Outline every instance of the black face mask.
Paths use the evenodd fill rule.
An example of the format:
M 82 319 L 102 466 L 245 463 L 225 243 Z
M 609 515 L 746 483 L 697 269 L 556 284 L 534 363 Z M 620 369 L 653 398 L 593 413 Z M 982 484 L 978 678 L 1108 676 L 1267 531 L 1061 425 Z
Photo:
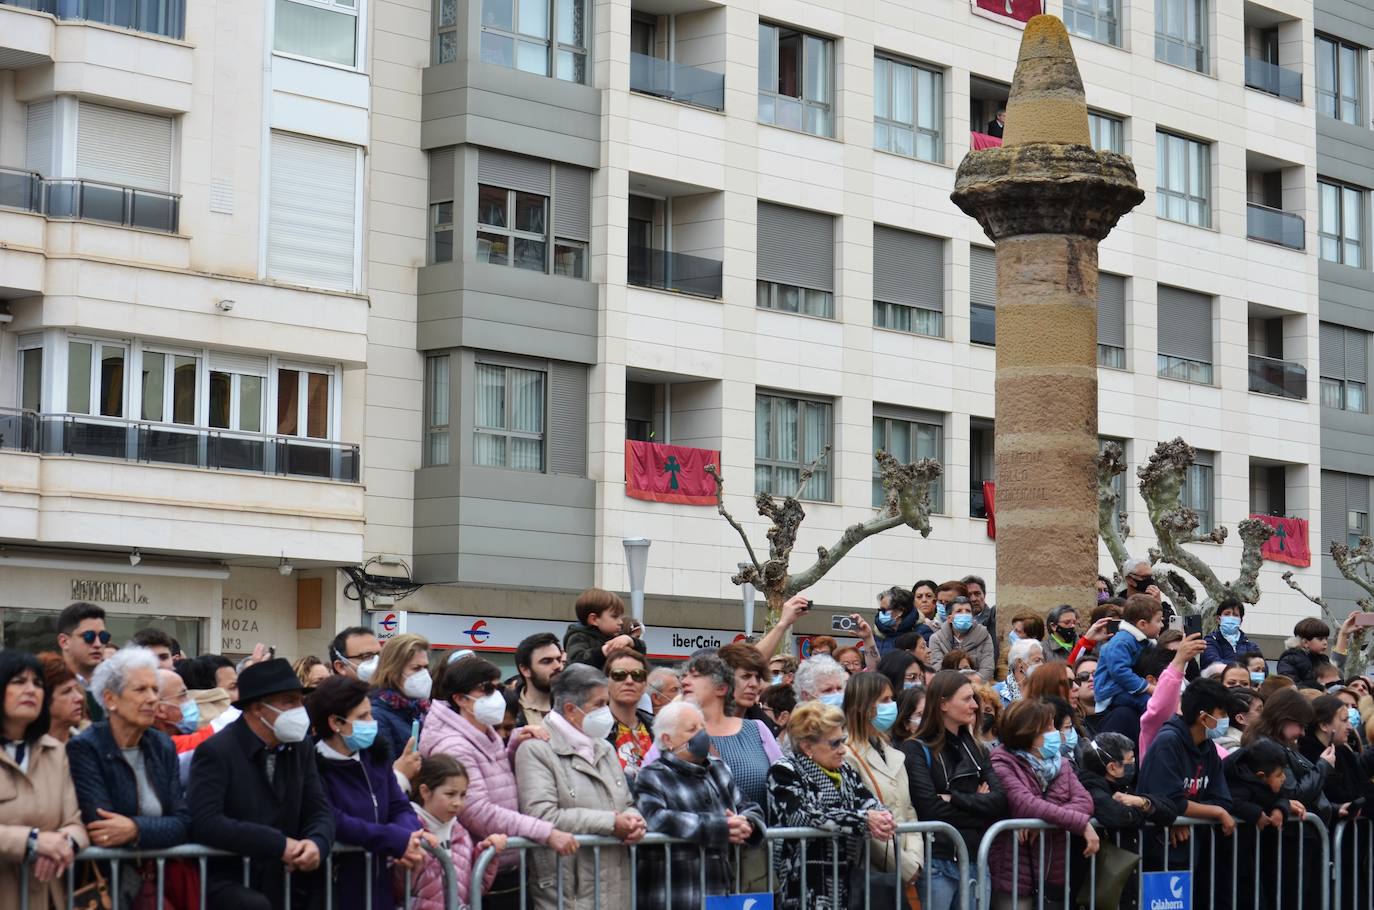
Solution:
M 994 715 L 989 713 L 982 714 L 981 727 L 981 731 L 985 734 L 991 732 L 995 724 L 996 719 Z

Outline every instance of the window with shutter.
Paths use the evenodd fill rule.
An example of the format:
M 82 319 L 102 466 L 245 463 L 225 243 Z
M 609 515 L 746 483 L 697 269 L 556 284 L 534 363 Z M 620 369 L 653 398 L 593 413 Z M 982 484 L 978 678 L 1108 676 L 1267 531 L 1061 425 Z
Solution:
M 275 131 L 271 137 L 271 162 L 268 205 L 267 276 L 290 283 L 339 290 L 353 290 L 357 285 L 358 202 L 357 185 L 359 151 L 357 147 Z
M 76 175 L 80 178 L 142 189 L 166 192 L 171 190 L 174 130 L 173 118 L 81 102 L 78 108 Z
M 550 383 L 548 437 L 549 473 L 587 476 L 588 415 L 587 408 L 588 390 L 588 370 L 584 364 L 554 362 L 550 368 Z
M 553 259 L 554 274 L 577 278 L 587 278 L 588 243 L 590 238 L 590 170 L 576 166 L 559 164 L 554 166 L 554 209 L 553 224 L 555 233 Z
M 997 274 L 996 255 L 994 250 L 970 246 L 970 339 L 973 344 L 995 345 L 995 310 L 997 295 Z
M 899 408 L 875 404 L 872 425 L 872 443 L 875 456 L 873 463 L 873 507 L 880 507 L 885 504 L 886 494 L 881 482 L 876 454 L 880 448 L 904 464 L 927 458 L 943 464 L 943 437 L 944 415 L 936 412 Z M 932 512 L 944 513 L 942 486 L 938 480 L 931 486 L 930 497 Z
M 1366 394 L 1368 378 L 1368 361 L 1369 333 L 1360 330 L 1323 322 L 1320 327 L 1320 371 L 1322 406 L 1362 413 L 1366 410 Z
M 454 146 L 430 151 L 429 157 L 430 255 L 430 261 L 435 263 L 452 261 L 453 257 L 456 150 Z
M 478 160 L 477 261 L 582 279 L 587 279 L 590 230 L 590 173 L 588 169 L 482 148 Z
M 1125 306 L 1126 278 L 1102 272 L 1099 276 L 1097 358 L 1099 366 L 1120 369 L 1126 369 Z
M 943 304 L 944 292 L 943 241 L 938 238 L 882 226 L 874 226 L 873 296 L 875 327 L 891 329 L 938 337 L 943 337 Z
M 26 167 L 45 177 L 52 177 L 55 173 L 53 161 L 54 101 L 30 102 L 26 107 L 26 146 L 25 151 Z
M 1197 513 L 1199 521 L 1197 531 L 1202 534 L 1210 533 L 1214 526 L 1214 471 L 1215 453 L 1203 450 L 1196 450 L 1194 462 L 1185 473 L 1180 498 L 1183 506 L 1192 509 Z
M 1213 381 L 1212 302 L 1211 296 L 1159 284 L 1157 291 L 1157 341 L 1158 375 L 1164 378 L 1210 385 Z
M 830 215 L 759 201 L 757 208 L 757 303 L 758 307 L 833 319 L 833 272 L 834 218 Z
M 1346 507 L 1345 511 L 1346 525 L 1346 543 L 1352 547 L 1359 546 L 1361 538 L 1369 534 L 1369 512 L 1370 478 L 1364 475 L 1346 474 L 1345 481 Z

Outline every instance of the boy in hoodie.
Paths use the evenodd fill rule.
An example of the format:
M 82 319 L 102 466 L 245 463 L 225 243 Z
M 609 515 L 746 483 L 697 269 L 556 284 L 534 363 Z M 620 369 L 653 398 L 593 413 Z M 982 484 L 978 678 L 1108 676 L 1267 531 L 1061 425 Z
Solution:
M 1094 679 L 1095 700 L 1099 713 L 1115 705 L 1128 705 L 1143 714 L 1154 687 L 1134 671 L 1134 665 L 1146 643 L 1160 634 L 1163 626 L 1163 613 L 1161 603 L 1150 595 L 1134 594 L 1126 600 L 1119 631 L 1103 646 Z
M 1294 628 L 1292 644 L 1279 658 L 1276 672 L 1292 679 L 1299 686 L 1317 686 L 1316 671 L 1319 666 L 1330 662 L 1327 652 L 1330 627 L 1319 618 L 1309 617 L 1299 621 Z
M 569 625 L 564 635 L 563 646 L 568 664 L 581 663 L 590 665 L 599 670 L 604 669 L 607 654 L 618 648 L 631 648 L 646 654 L 646 647 L 642 640 L 622 633 L 622 620 L 626 611 L 623 602 L 615 593 L 592 587 L 581 594 L 574 605 L 578 621 Z

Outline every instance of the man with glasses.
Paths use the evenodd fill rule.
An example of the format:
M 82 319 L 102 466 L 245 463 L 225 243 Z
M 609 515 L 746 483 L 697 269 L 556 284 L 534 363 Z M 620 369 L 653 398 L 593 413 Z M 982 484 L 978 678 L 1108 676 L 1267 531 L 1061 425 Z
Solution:
M 653 743 L 652 730 L 653 716 L 639 708 L 649 676 L 646 658 L 637 651 L 630 649 L 617 649 L 607 655 L 606 666 L 611 712 L 615 722 L 607 738 L 614 750 L 628 780 L 633 781 Z
M 111 636 L 105 627 L 105 610 L 93 604 L 78 601 L 63 609 L 57 620 L 57 642 L 65 665 L 86 691 L 86 705 L 87 715 L 93 723 L 104 719 L 104 711 L 90 691 L 90 681 L 96 667 L 104 657 L 104 647 L 111 643 Z
M 331 666 L 336 675 L 356 677 L 364 682 L 369 682 L 376 670 L 381 648 L 374 631 L 364 627 L 356 626 L 345 629 L 336 636 L 330 647 Z
M 517 726 L 540 728 L 551 709 L 551 690 L 554 679 L 562 672 L 566 665 L 566 655 L 556 634 L 544 632 L 528 636 L 518 644 L 514 656 L 516 667 L 521 679 L 516 688 L 520 708 Z

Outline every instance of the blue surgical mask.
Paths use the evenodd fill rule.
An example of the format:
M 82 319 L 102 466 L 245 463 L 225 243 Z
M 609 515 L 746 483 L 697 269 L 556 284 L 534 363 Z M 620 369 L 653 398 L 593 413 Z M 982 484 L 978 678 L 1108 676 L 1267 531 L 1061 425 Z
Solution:
M 943 621 L 947 614 L 947 609 L 946 605 L 937 601 L 936 608 L 936 616 L 937 620 Z
M 836 707 L 843 707 L 844 695 L 843 690 L 822 694 L 818 699 L 821 703 Z
M 960 633 L 964 633 L 970 630 L 974 623 L 974 617 L 970 614 L 962 613 L 955 616 L 951 619 L 954 630 Z
M 355 752 L 367 749 L 374 743 L 378 730 L 378 723 L 374 720 L 369 721 L 361 720 L 356 720 L 352 722 L 353 733 L 343 735 L 344 746 Z
M 884 623 L 888 623 L 891 617 L 889 610 L 882 610 L 877 613 L 877 619 Z
M 898 712 L 897 703 L 890 701 L 877 705 L 876 711 L 873 721 L 874 726 L 879 730 L 885 732 L 891 728 L 896 719 Z
M 1074 755 L 1078 744 L 1078 734 L 1072 727 L 1063 733 L 1063 744 L 1061 750 L 1061 754 L 1068 756 Z
M 903 686 L 903 690 L 911 689 L 917 687 L 921 683 L 914 681 L 904 681 Z
M 1022 638 L 1015 631 L 1010 631 L 1007 636 L 1009 644 L 1014 644 Z
M 1347 708 L 1349 722 L 1351 726 L 1357 729 L 1360 727 L 1362 718 L 1359 710 L 1355 707 L 1352 706 Z
M 198 703 L 191 699 L 180 705 L 182 720 L 176 726 L 180 733 L 185 734 L 195 733 L 199 726 L 200 712 Z
M 771 679 L 771 685 L 781 685 L 783 682 L 783 674 L 774 674 Z
M 1219 629 L 1224 636 L 1230 637 L 1234 637 L 1238 634 L 1241 623 L 1241 618 L 1233 615 L 1226 615 L 1219 618 Z
M 1266 678 L 1266 673 L 1259 671 L 1251 671 L 1249 675 L 1253 685 L 1258 686 L 1264 682 Z
M 1062 739 L 1060 732 L 1056 730 L 1045 733 L 1040 752 L 1042 757 L 1048 760 L 1057 758 L 1061 755 Z
M 1206 730 L 1206 735 L 1209 740 L 1216 740 L 1226 735 L 1229 731 L 1229 717 L 1218 718 L 1216 727 Z

